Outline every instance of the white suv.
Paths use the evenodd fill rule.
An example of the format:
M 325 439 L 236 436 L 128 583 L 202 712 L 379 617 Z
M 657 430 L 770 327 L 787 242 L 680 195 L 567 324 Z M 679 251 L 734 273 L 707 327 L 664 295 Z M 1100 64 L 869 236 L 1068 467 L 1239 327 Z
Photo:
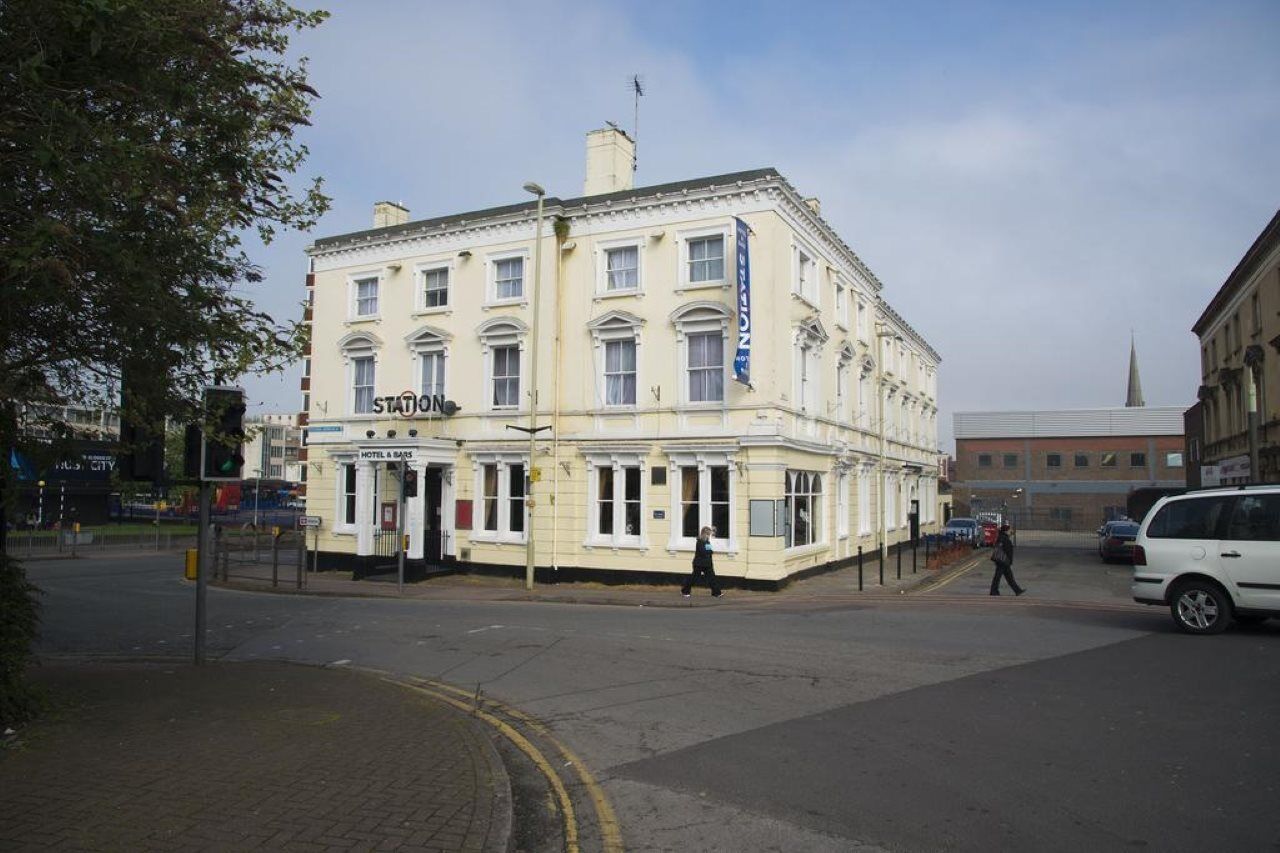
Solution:
M 1251 623 L 1280 615 L 1280 485 L 1208 490 L 1161 498 L 1144 517 L 1134 548 L 1132 594 L 1138 602 L 1169 606 L 1176 625 L 1184 631 L 1195 634 L 1219 633 L 1232 622 Z

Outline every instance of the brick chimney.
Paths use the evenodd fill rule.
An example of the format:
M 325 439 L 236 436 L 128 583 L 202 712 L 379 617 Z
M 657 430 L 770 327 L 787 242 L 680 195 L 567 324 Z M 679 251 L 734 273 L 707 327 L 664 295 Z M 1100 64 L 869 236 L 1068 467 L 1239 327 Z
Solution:
M 374 228 L 382 228 L 406 223 L 409 218 L 409 209 L 401 204 L 387 201 L 375 202 L 374 209 Z
M 615 127 L 609 127 L 589 132 L 586 141 L 586 177 L 584 185 L 584 196 L 590 196 L 632 189 L 634 185 L 634 166 L 635 144 L 625 132 Z

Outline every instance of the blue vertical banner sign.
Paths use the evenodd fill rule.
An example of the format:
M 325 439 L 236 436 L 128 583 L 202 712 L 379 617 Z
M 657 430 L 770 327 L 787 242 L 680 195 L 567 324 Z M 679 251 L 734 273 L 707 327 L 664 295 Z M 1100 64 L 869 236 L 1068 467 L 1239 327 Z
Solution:
M 735 217 L 736 231 L 736 257 L 738 321 L 738 341 L 734 365 L 734 379 L 750 388 L 751 320 L 749 246 L 748 240 L 749 228 L 743 220 Z

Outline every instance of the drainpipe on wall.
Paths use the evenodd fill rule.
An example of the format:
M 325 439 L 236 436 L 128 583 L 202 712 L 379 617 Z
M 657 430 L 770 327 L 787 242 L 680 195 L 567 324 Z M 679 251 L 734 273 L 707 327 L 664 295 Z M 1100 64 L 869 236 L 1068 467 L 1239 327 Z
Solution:
M 558 489 L 560 466 L 558 451 L 560 404 L 560 378 L 562 362 L 563 254 L 575 246 L 565 241 L 569 233 L 569 221 L 562 217 L 556 217 L 553 227 L 556 240 L 555 312 L 554 343 L 552 446 L 552 527 L 551 566 L 553 579 L 558 579 Z

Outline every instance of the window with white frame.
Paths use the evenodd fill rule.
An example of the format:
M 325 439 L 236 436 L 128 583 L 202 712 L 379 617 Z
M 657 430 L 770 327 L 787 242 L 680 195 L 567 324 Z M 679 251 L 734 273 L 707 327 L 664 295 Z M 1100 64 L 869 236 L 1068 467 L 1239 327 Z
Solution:
M 676 362 L 682 375 L 677 378 L 682 404 L 698 405 L 724 402 L 725 396 L 725 350 L 731 314 L 727 306 L 719 302 L 697 301 L 680 307 L 671 314 L 671 320 L 676 329 L 679 355 Z
M 599 403 L 605 407 L 634 407 L 637 402 L 639 350 L 639 332 L 645 321 L 640 317 L 625 311 L 612 311 L 588 323 L 588 329 L 593 338 Z
M 643 468 L 637 459 L 599 459 L 589 459 L 588 500 L 589 504 L 588 523 L 588 544 L 614 546 L 638 546 L 642 543 L 643 507 Z
M 521 405 L 521 379 L 524 335 L 528 327 L 516 317 L 497 317 L 482 324 L 477 330 L 481 343 L 489 407 L 494 410 L 515 410 Z
M 897 481 L 893 475 L 886 473 L 883 481 L 882 510 L 887 531 L 897 529 Z
M 375 381 L 376 363 L 373 354 L 351 358 L 352 392 L 352 414 L 368 414 L 373 412 L 373 405 L 375 394 Z
M 494 409 L 516 408 L 519 404 L 520 368 L 520 353 L 517 344 L 494 346 L 491 351 L 492 363 L 492 392 L 491 402 Z
M 525 466 L 523 458 L 486 457 L 477 466 L 477 479 L 476 490 L 479 506 L 479 519 L 472 536 L 473 540 L 488 541 L 524 541 L 526 526 L 526 497 Z
M 432 351 L 419 354 L 420 391 L 421 395 L 430 397 L 438 395 L 445 396 L 445 355 L 443 351 Z
M 725 278 L 725 239 L 722 234 L 690 238 L 686 241 L 687 261 L 687 281 L 692 284 L 722 283 Z
M 856 354 L 851 346 L 847 342 L 841 346 L 838 354 L 835 389 L 835 414 L 842 423 L 850 420 L 850 410 L 851 390 L 850 375 Z
M 837 474 L 836 493 L 836 537 L 843 539 L 848 537 L 850 531 L 849 508 L 849 474 L 842 470 Z
M 871 423 L 869 409 L 871 401 L 873 364 L 868 360 L 864 360 L 859 369 L 857 411 L 858 415 L 857 420 L 858 424 L 864 428 L 868 427 Z
M 369 319 L 379 315 L 379 277 L 375 276 L 361 277 L 352 280 L 352 319 Z
M 866 303 L 859 299 L 856 306 L 857 316 L 856 322 L 857 330 L 856 332 L 859 339 L 864 341 L 868 341 L 867 324 L 868 311 Z
M 871 489 L 872 475 L 870 469 L 864 467 L 859 473 L 857 478 L 858 508 L 857 514 L 858 520 L 858 534 L 862 536 L 871 533 Z
M 420 270 L 420 309 L 427 310 L 448 307 L 449 301 L 450 269 L 446 264 L 441 266 L 425 267 Z
M 673 455 L 671 501 L 672 517 L 670 547 L 691 550 L 702 527 L 708 526 L 714 528 L 713 539 L 721 550 L 730 547 L 734 534 L 732 527 L 735 486 L 734 470 L 728 456 L 723 454 L 680 454 Z
M 372 413 L 374 399 L 376 394 L 377 353 L 383 342 L 370 332 L 358 331 L 347 335 L 337 343 L 345 363 L 347 392 L 347 411 L 354 415 Z
M 339 518 L 341 526 L 354 527 L 356 520 L 356 503 L 357 499 L 356 476 L 356 464 L 348 463 L 339 466 Z
M 425 326 L 406 336 L 406 343 L 416 362 L 415 369 L 415 385 L 421 394 L 429 396 L 446 394 L 446 371 L 448 360 L 449 342 L 452 336 L 447 330 Z
M 524 253 L 491 258 L 490 268 L 491 274 L 491 301 L 496 302 L 513 301 L 523 299 L 524 295 L 523 284 L 524 280 L 525 260 Z
M 337 465 L 337 516 L 334 529 L 338 532 L 354 532 L 357 522 L 357 476 L 358 466 L 353 462 L 344 462 Z M 370 502 L 371 514 L 367 521 L 371 525 L 377 524 L 379 484 L 376 466 L 369 480 L 373 491 Z
M 724 400 L 724 338 L 720 332 L 700 332 L 687 336 L 688 398 L 690 402 L 719 402 Z
M 786 475 L 785 498 L 784 543 L 787 548 L 807 546 L 822 541 L 821 518 L 822 476 L 816 472 L 787 470 Z
M 795 252 L 796 264 L 794 278 L 793 292 L 812 304 L 817 305 L 817 268 L 814 253 L 800 246 L 795 246 Z
M 820 320 L 815 316 L 800 323 L 795 332 L 793 349 L 794 377 L 794 397 L 797 409 L 811 416 L 821 415 L 820 350 L 828 338 L 827 334 Z
M 842 328 L 847 329 L 849 324 L 848 309 L 848 295 L 845 283 L 837 276 L 834 282 L 834 296 L 835 318 L 836 323 Z
M 605 406 L 634 406 L 636 402 L 636 343 L 634 339 L 604 341 L 605 365 Z
M 604 271 L 603 292 L 612 293 L 638 290 L 640 286 L 640 248 L 638 244 L 624 246 L 606 247 L 602 250 L 604 258 Z

